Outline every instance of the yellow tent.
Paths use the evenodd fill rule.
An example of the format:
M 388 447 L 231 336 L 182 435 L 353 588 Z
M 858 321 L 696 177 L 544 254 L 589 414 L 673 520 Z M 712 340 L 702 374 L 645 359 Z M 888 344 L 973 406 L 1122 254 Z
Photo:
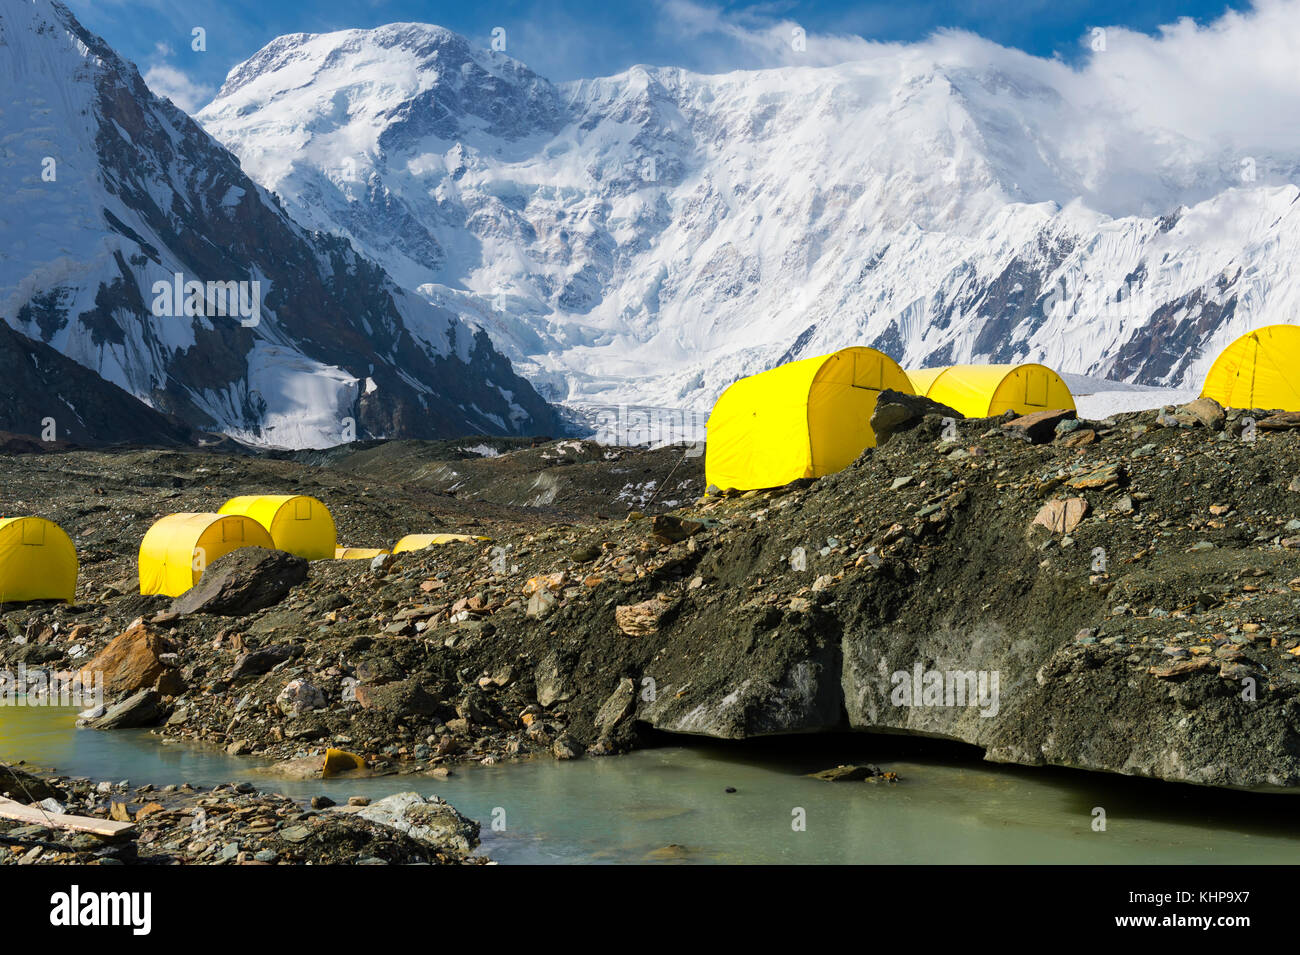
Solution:
M 390 553 L 387 549 L 377 548 L 336 547 L 334 553 L 334 559 L 372 559 L 378 556 Z
M 430 546 L 456 542 L 489 541 L 490 537 L 476 536 L 460 534 L 413 534 L 403 536 L 392 549 L 393 554 L 420 550 Z
M 872 348 L 853 346 L 825 356 L 797 361 L 742 379 L 729 386 L 716 401 L 707 424 L 706 482 L 719 488 L 751 489 L 781 486 L 799 478 L 818 477 L 843 469 L 876 441 L 869 422 L 880 391 L 890 389 L 911 395 L 915 391 L 903 370 L 888 356 Z
M 956 365 L 943 368 L 921 369 L 907 372 L 917 393 L 948 406 L 969 418 L 980 418 L 1000 415 L 1009 410 L 1022 414 L 1049 409 L 1076 410 L 1075 402 L 1067 385 L 1055 371 L 1041 364 L 1027 363 L 1016 365 Z
M 68 536 L 56 523 L 37 517 L 0 518 L 0 603 L 58 599 L 71 602 L 74 598 L 79 566 L 75 548 Z
M 947 370 L 946 366 L 937 368 L 909 369 L 906 372 L 917 395 L 925 396 L 936 378 Z
M 267 531 L 253 519 L 242 515 L 225 515 L 213 513 L 178 513 L 163 517 L 151 526 L 142 541 L 139 553 L 140 594 L 162 594 L 174 597 L 184 593 L 198 582 L 207 566 L 223 555 L 239 548 L 252 546 L 274 549 L 275 545 Z
M 309 560 L 333 558 L 336 550 L 336 530 L 330 511 L 316 498 L 300 495 L 250 495 L 231 498 L 221 508 L 219 513 L 227 515 L 244 515 L 253 519 L 269 532 L 276 548 Z
M 1241 336 L 1226 347 L 1215 360 L 1206 377 L 1201 396 L 1216 399 L 1222 406 L 1245 409 L 1300 411 L 1300 382 L 1294 379 L 1300 371 L 1300 327 L 1289 325 L 1269 325 Z

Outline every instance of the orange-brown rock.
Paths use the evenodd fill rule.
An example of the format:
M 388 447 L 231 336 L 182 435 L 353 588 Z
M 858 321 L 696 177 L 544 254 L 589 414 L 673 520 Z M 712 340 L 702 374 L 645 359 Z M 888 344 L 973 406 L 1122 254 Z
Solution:
M 160 657 L 174 651 L 171 643 L 163 636 L 150 629 L 142 619 L 136 619 L 128 628 L 110 642 L 82 671 L 82 679 L 93 681 L 97 673 L 102 673 L 105 692 L 111 696 L 151 688 L 166 696 L 176 695 L 182 692 L 184 685 L 178 668 Z
M 672 604 L 656 598 L 631 605 L 620 605 L 615 608 L 615 617 L 617 625 L 622 632 L 629 636 L 642 636 L 652 634 L 657 631 L 660 619 Z
M 1088 503 L 1084 498 L 1074 498 L 1053 500 L 1044 505 L 1031 523 L 1044 526 L 1054 534 L 1069 534 L 1088 513 Z

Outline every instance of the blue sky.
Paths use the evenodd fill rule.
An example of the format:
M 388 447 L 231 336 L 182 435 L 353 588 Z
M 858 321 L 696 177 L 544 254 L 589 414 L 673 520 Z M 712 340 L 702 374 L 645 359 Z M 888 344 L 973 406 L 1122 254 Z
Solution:
M 1148 34 L 1184 16 L 1206 23 L 1230 9 L 1249 9 L 1249 3 L 1200 0 L 1145 0 L 1142 4 L 1072 0 L 971 0 L 962 4 L 905 0 L 779 0 L 775 2 L 718 4 L 700 0 L 643 0 L 635 3 L 588 0 L 500 0 L 494 3 L 426 0 L 65 0 L 82 22 L 139 66 L 156 88 L 189 109 L 204 104 L 231 68 L 278 35 L 295 32 L 322 32 L 402 21 L 433 22 L 489 45 L 494 27 L 505 28 L 506 52 L 555 81 L 616 73 L 638 63 L 681 66 L 707 73 L 763 66 L 762 51 L 738 38 L 743 33 L 796 24 L 812 36 L 856 36 L 879 41 L 916 41 L 945 28 L 965 29 L 1009 47 L 1072 61 L 1083 54 L 1084 40 L 1094 27 L 1121 26 Z M 191 30 L 198 25 L 206 29 L 206 52 L 191 51 Z

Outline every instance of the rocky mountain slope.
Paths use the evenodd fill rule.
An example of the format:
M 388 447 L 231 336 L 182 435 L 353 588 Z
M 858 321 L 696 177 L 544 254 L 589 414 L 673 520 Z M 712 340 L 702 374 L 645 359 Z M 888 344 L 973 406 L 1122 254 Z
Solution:
M 52 0 L 21 0 L 0 7 L 0 192 L 0 319 L 24 335 L 49 346 L 151 406 L 196 428 L 223 432 L 257 444 L 313 448 L 365 436 L 443 437 L 460 434 L 556 433 L 555 415 L 479 330 L 395 285 L 381 268 L 339 238 L 307 231 L 240 169 L 239 162 L 184 113 L 151 93 L 135 69 Z M 73 424 L 53 390 L 30 395 L 30 404 L 69 427 L 59 437 L 72 436 Z
M 167 445 L 193 443 L 195 432 L 176 418 L 162 414 L 44 343 L 30 339 L 0 321 L 0 432 L 31 436 L 30 442 L 43 439 L 47 448 L 65 442 L 88 445 L 136 441 Z
M 1041 360 L 1061 369 L 1144 383 L 1195 386 L 1219 349 L 1237 334 L 1264 323 L 1291 321 L 1300 303 L 1293 271 L 1300 241 L 1296 160 L 1282 139 L 1219 135 L 1204 116 L 1194 122 L 1140 109 L 1132 90 L 971 38 L 939 38 L 914 47 L 881 46 L 854 63 L 714 75 L 642 66 L 612 77 L 555 86 L 517 62 L 433 25 L 396 24 L 376 29 L 281 37 L 232 71 L 217 97 L 197 116 L 295 216 L 383 261 L 399 284 L 485 326 L 499 346 L 547 396 L 577 404 L 623 402 L 704 409 L 737 376 L 849 344 L 874 344 L 909 366 L 962 361 Z

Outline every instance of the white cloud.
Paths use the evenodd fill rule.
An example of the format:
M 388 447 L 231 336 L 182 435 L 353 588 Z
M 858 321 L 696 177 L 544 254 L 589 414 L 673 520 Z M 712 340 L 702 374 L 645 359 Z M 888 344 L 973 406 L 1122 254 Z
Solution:
M 1195 201 L 1248 165 L 1259 185 L 1300 180 L 1300 56 L 1300 0 L 1257 0 L 1252 10 L 1227 13 L 1206 25 L 1184 18 L 1149 35 L 1119 26 L 1105 26 L 1104 49 L 1095 49 L 1091 30 L 1078 38 L 1085 56 L 1077 64 L 1031 55 L 964 31 L 943 29 L 916 43 L 881 43 L 853 35 L 808 34 L 803 51 L 790 44 L 796 21 L 784 15 L 726 11 L 691 0 L 661 0 L 665 27 L 720 70 L 735 69 L 738 60 L 751 67 L 823 67 L 849 62 L 874 62 L 880 69 L 902 75 L 940 74 L 960 90 L 957 102 L 991 138 L 1002 139 L 1008 124 L 1023 128 L 1025 146 L 1041 152 L 1052 172 L 1088 198 L 1103 192 L 1116 201 L 1107 211 L 1140 210 L 1152 180 L 1163 180 L 1175 194 Z M 1022 181 L 1028 195 L 1049 195 Z
M 154 64 L 142 75 L 145 81 L 154 93 L 168 98 L 177 106 L 188 113 L 194 113 L 212 98 L 215 91 L 214 87 L 193 80 L 181 70 L 166 64 Z
M 662 0 L 659 7 L 667 19 L 667 28 L 682 38 L 687 44 L 716 50 L 719 70 L 734 69 L 739 58 L 747 68 L 767 68 L 787 66 L 826 66 L 869 59 L 902 49 L 902 45 L 874 42 L 855 35 L 812 34 L 796 20 L 750 11 L 729 12 L 691 0 Z M 806 42 L 797 43 L 796 31 L 801 31 Z
M 1198 142 L 1239 150 L 1294 150 L 1300 147 L 1300 125 L 1293 119 L 1300 114 L 1300 71 L 1295 50 L 1300 49 L 1300 4 L 1292 0 L 1260 0 L 1246 13 L 1229 12 L 1211 24 L 1199 26 L 1188 18 L 1163 28 L 1154 38 L 1120 28 L 1108 29 L 1106 52 L 1094 52 L 1079 77 L 1084 84 L 1094 84 L 1103 97 L 1128 104 L 1134 123 L 1150 128 L 1171 130 Z

